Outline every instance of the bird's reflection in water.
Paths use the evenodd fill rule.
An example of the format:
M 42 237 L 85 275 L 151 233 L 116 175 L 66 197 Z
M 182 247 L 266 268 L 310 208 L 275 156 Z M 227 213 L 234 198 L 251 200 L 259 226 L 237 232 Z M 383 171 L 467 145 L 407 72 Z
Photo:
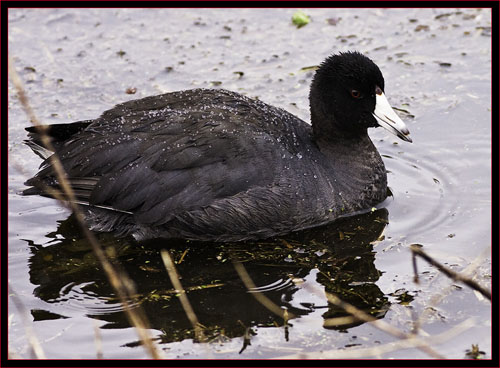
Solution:
M 233 267 L 232 258 L 242 263 L 260 292 L 279 306 L 285 308 L 297 319 L 321 308 L 324 320 L 349 315 L 340 308 L 328 303 L 324 294 L 321 305 L 315 301 L 297 299 L 304 284 L 313 282 L 317 288 L 336 295 L 345 301 L 378 318 L 382 318 L 389 305 L 388 299 L 375 284 L 381 274 L 374 266 L 374 253 L 372 243 L 380 237 L 388 221 L 388 211 L 384 209 L 341 219 L 331 224 L 264 241 L 240 243 L 205 243 L 182 240 L 162 239 L 138 243 L 129 239 L 119 239 L 99 233 L 99 240 L 115 263 L 119 264 L 135 283 L 137 294 L 134 303 L 142 305 L 152 328 L 163 331 L 161 342 L 172 342 L 194 337 L 194 333 L 162 262 L 160 254 L 161 249 L 167 249 L 174 260 L 183 286 L 206 335 L 210 338 L 221 336 L 229 337 L 244 336 L 254 326 L 283 327 L 284 321 L 262 306 L 246 288 Z M 59 224 L 57 231 L 47 235 L 51 240 L 44 244 L 31 243 L 30 276 L 37 297 L 53 305 L 54 309 L 32 311 L 35 320 L 62 318 L 72 310 L 79 309 L 88 316 L 108 322 L 102 328 L 126 328 L 130 326 L 110 286 L 87 241 L 81 237 L 73 216 Z M 325 324 L 325 328 L 344 329 L 363 323 L 359 321 L 346 325 Z M 293 319 L 288 323 L 293 326 Z

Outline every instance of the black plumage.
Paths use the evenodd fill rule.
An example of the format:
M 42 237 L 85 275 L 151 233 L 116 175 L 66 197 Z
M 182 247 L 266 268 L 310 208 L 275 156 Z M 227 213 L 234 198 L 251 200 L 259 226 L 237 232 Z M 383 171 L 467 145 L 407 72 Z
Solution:
M 286 111 L 226 90 L 194 89 L 149 97 L 120 104 L 94 120 L 49 126 L 48 131 L 79 201 L 84 204 L 91 229 L 98 231 L 112 231 L 119 235 L 132 235 L 138 239 L 158 237 L 178 237 L 203 240 L 239 240 L 263 238 L 323 224 L 337 218 L 375 205 L 386 198 L 386 171 L 380 156 L 368 136 L 366 128 L 378 125 L 374 115 L 376 87 L 384 88 L 383 78 L 378 68 L 367 58 L 356 52 L 332 56 L 323 63 L 313 79 L 310 95 L 312 126 Z M 37 174 L 25 183 L 31 187 L 24 194 L 46 194 L 46 185 L 59 189 L 50 160 L 46 158 Z M 37 152 L 44 151 L 37 128 L 29 127 L 29 144 Z M 354 87 L 366 95 L 366 99 L 354 99 L 351 92 Z

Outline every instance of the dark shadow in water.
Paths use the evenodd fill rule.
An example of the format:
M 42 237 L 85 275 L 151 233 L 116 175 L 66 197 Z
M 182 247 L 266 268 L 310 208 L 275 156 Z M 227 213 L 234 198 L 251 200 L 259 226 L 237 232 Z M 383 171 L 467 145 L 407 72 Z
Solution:
M 161 260 L 160 249 L 168 249 L 176 262 L 182 284 L 201 324 L 210 338 L 223 336 L 230 337 L 243 336 L 248 327 L 282 326 L 284 322 L 258 303 L 246 289 L 234 269 L 230 256 L 237 257 L 243 264 L 259 289 L 277 305 L 285 307 L 298 318 L 319 308 L 324 309 L 323 318 L 346 316 L 344 311 L 330 304 L 317 305 L 294 299 L 294 295 L 302 284 L 291 281 L 306 277 L 312 270 L 316 270 L 316 282 L 340 298 L 381 319 L 390 305 L 388 299 L 376 285 L 380 272 L 375 268 L 372 242 L 380 237 L 388 221 L 388 210 L 380 209 L 373 212 L 341 219 L 328 225 L 265 241 L 240 243 L 207 243 L 179 240 L 158 240 L 138 243 L 129 239 L 118 239 L 105 234 L 99 234 L 99 240 L 115 262 L 120 264 L 136 284 L 137 294 L 136 302 L 141 303 L 153 328 L 163 331 L 162 342 L 178 341 L 193 337 L 193 332 Z M 88 316 L 108 322 L 102 328 L 127 328 L 129 324 L 86 240 L 82 238 L 73 216 L 60 223 L 58 230 L 46 236 L 55 239 L 42 245 L 31 243 L 30 280 L 36 286 L 35 295 L 46 302 L 59 304 L 70 303 L 78 305 Z M 58 318 L 54 311 L 35 310 L 34 315 L 38 320 Z M 334 326 L 329 328 L 344 330 L 362 322 L 347 326 Z

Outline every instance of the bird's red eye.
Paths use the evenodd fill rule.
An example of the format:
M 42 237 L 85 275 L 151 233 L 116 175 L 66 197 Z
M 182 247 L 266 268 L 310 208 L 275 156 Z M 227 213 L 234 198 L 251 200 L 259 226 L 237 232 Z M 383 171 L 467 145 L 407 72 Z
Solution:
M 359 99 L 361 97 L 361 93 L 357 90 L 353 90 L 355 89 L 351 90 L 351 96 L 357 99 Z

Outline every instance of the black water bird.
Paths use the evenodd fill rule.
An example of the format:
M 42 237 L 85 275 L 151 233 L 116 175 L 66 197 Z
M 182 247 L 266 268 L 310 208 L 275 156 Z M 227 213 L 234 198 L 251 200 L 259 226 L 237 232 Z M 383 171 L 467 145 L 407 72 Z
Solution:
M 376 205 L 387 197 L 387 178 L 384 163 L 368 135 L 367 128 L 382 126 L 406 141 L 411 142 L 407 128 L 391 107 L 384 94 L 384 79 L 378 67 L 368 58 L 357 52 L 347 52 L 329 56 L 317 69 L 310 88 L 311 125 L 284 110 L 230 91 L 219 89 L 195 89 L 163 94 L 122 103 L 105 112 L 98 119 L 47 126 L 47 131 L 67 173 L 69 183 L 86 214 L 91 230 L 134 236 L 137 240 L 160 237 L 170 237 L 203 240 L 235 241 L 265 238 L 320 225 Z M 25 190 L 24 194 L 50 195 L 46 188 L 61 191 L 47 149 L 43 145 L 38 128 L 30 127 L 28 145 L 44 159 L 39 172 L 25 184 L 32 187 Z

